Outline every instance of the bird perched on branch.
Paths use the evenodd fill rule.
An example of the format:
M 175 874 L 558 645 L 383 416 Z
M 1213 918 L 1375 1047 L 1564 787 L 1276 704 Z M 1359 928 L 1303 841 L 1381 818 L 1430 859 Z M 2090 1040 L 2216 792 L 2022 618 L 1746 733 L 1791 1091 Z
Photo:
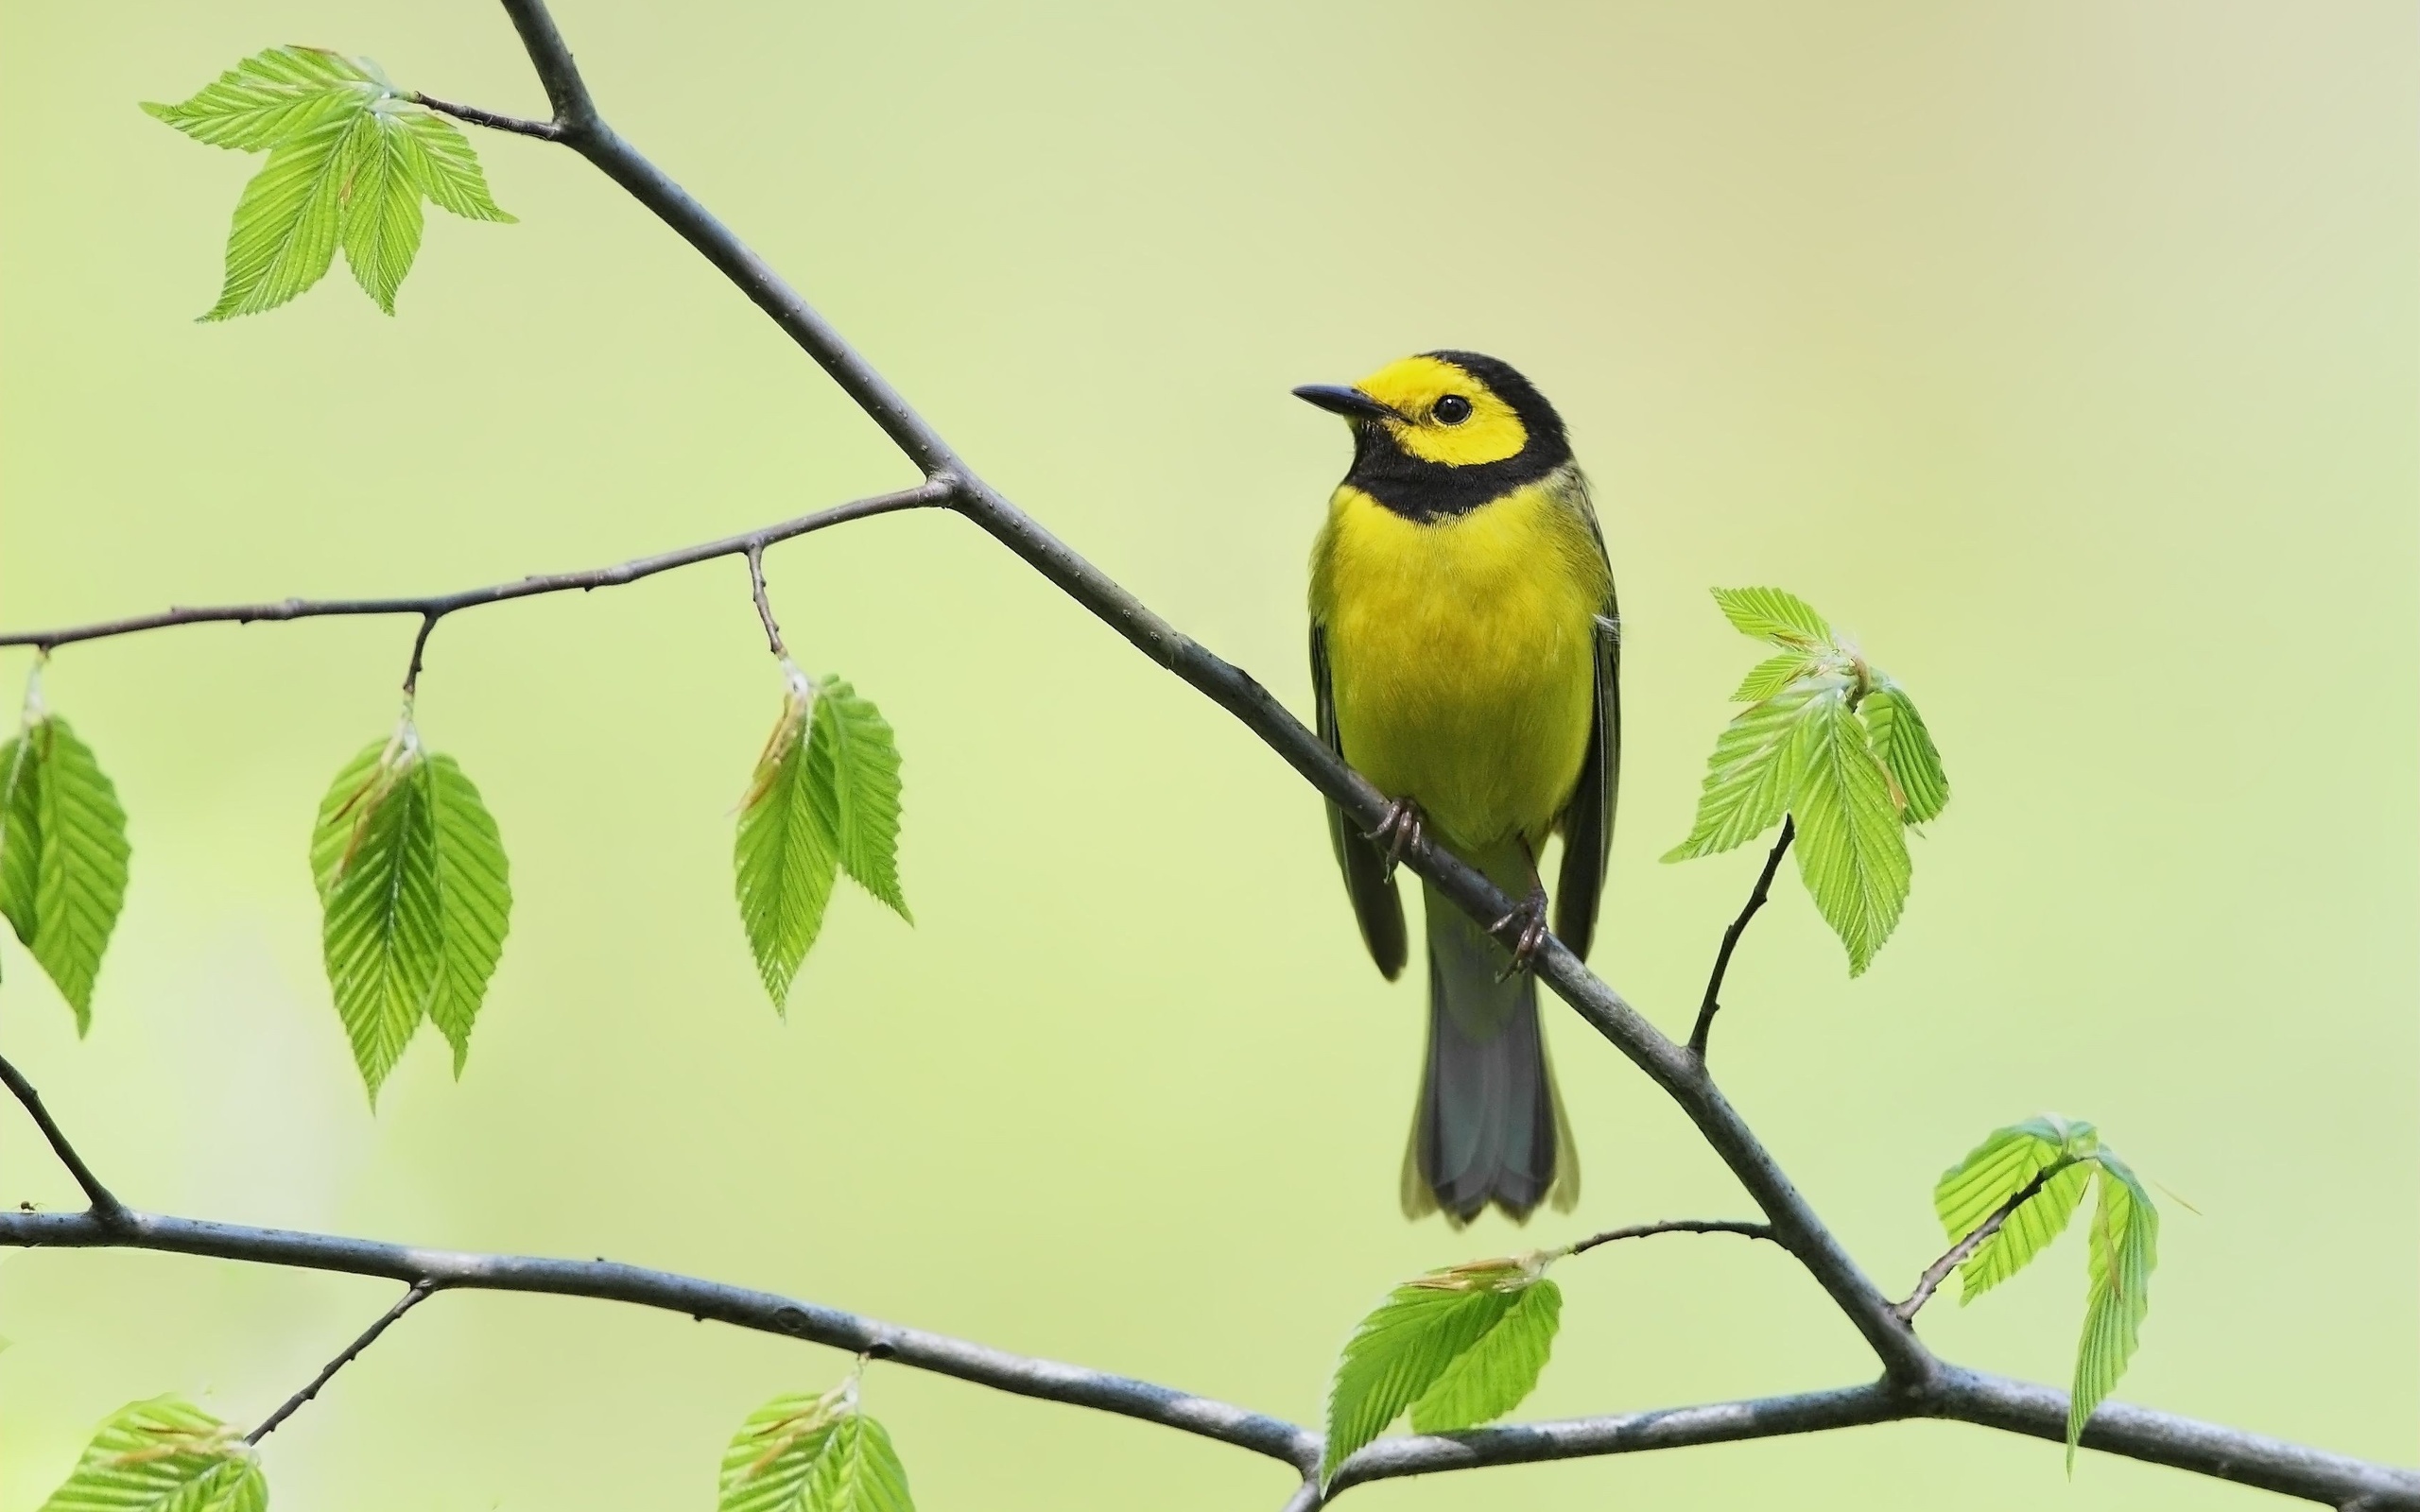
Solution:
M 1441 1210 L 1459 1228 L 1492 1203 L 1521 1221 L 1544 1199 L 1565 1211 L 1578 1199 L 1578 1161 L 1541 1038 L 1531 957 L 1546 936 L 1547 902 L 1537 862 L 1549 833 L 1564 836 L 1553 914 L 1554 934 L 1578 955 L 1588 952 L 1603 886 L 1619 761 L 1618 624 L 1610 566 L 1586 488 L 1555 409 L 1504 362 L 1462 351 L 1405 357 L 1353 386 L 1308 385 L 1292 392 L 1351 422 L 1356 451 L 1312 552 L 1310 655 L 1322 739 L 1394 801 L 1375 833 L 1328 805 L 1331 839 L 1366 946 L 1389 980 L 1407 964 L 1406 928 L 1393 868 L 1405 847 L 1424 833 L 1524 902 L 1490 929 L 1424 885 L 1429 997 L 1428 1050 L 1400 1188 L 1408 1217 Z

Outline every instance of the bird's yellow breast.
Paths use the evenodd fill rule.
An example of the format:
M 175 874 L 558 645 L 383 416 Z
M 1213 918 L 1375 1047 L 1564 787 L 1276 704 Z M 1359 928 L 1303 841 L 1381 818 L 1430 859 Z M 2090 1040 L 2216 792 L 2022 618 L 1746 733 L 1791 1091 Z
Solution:
M 1324 632 L 1337 720 L 1345 760 L 1391 796 L 1415 799 L 1450 845 L 1472 854 L 1519 835 L 1539 846 L 1568 801 L 1582 763 L 1594 714 L 1595 618 L 1609 595 L 1608 575 L 1578 479 L 1560 474 L 1458 516 L 1417 523 L 1391 511 L 1350 484 L 1338 489 L 1314 551 L 1310 610 Z

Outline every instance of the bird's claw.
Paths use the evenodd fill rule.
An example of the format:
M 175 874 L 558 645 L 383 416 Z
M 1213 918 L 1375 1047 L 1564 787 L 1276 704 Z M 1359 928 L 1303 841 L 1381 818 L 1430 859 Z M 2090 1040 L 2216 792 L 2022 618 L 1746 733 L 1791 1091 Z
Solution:
M 1425 821 L 1416 801 L 1407 798 L 1392 800 L 1375 829 L 1366 833 L 1365 838 L 1385 845 L 1385 874 L 1391 879 L 1407 850 L 1421 842 Z
M 1512 957 L 1506 968 L 1497 974 L 1496 980 L 1500 982 L 1530 970 L 1535 956 L 1548 936 L 1547 902 L 1543 886 L 1533 885 L 1530 895 L 1512 911 L 1497 919 L 1489 927 L 1489 934 L 1503 938 L 1507 931 L 1518 926 L 1508 942 Z

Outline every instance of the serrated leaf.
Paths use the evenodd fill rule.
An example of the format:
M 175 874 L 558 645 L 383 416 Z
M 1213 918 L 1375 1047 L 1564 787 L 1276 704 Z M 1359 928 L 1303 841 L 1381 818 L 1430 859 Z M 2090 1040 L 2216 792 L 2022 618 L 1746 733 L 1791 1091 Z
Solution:
M 413 741 L 400 739 L 372 743 L 341 771 L 323 799 L 312 848 L 313 868 L 323 908 L 323 955 L 336 1006 L 372 1101 L 428 1011 L 442 962 L 439 869 L 429 764 Z
M 33 912 L 37 927 L 26 945 L 75 1011 L 79 1035 L 89 1029 L 92 993 L 97 971 L 124 902 L 130 853 L 125 816 L 112 784 L 91 751 L 63 718 L 50 714 L 33 725 L 25 735 L 39 769 L 35 791 L 39 844 Z
M 821 680 L 815 703 L 807 753 L 809 792 L 842 868 L 870 893 L 912 923 L 898 880 L 896 854 L 901 807 L 900 759 L 891 729 L 873 703 L 857 695 L 848 682 L 829 676 Z
M 836 841 L 811 795 L 808 752 L 815 700 L 814 689 L 802 680 L 786 700 L 740 807 L 735 843 L 735 885 L 741 917 L 762 981 L 778 1012 L 783 1012 L 799 966 L 819 934 L 839 865 Z
M 1497 1324 L 1455 1360 L 1409 1409 L 1409 1422 L 1416 1434 L 1448 1433 L 1483 1424 L 1509 1413 L 1530 1394 L 1548 1360 L 1563 1304 L 1557 1284 L 1543 1278 L 1521 1292 Z
M 250 1448 L 224 1423 L 178 1396 L 164 1396 L 128 1404 L 104 1421 L 69 1478 L 43 1504 L 41 1512 L 265 1512 L 268 1503 L 267 1482 Z
M 1718 738 L 1703 781 L 1695 822 L 1690 835 L 1662 858 L 1667 863 L 1711 855 L 1736 848 L 1780 822 L 1788 807 L 1797 773 L 1791 755 L 1798 728 L 1818 697 L 1834 695 L 1845 683 L 1835 678 L 1798 684 L 1738 713 Z
M 1731 697 L 1733 702 L 1756 703 L 1778 695 L 1800 678 L 1824 670 L 1824 663 L 1802 652 L 1786 652 L 1761 662 L 1748 673 Z
M 398 116 L 381 109 L 367 112 L 345 140 L 340 237 L 347 263 L 363 290 L 390 317 L 394 312 L 395 297 L 418 252 L 424 230 L 419 167 L 420 143 Z
M 2064 1230 L 2078 1204 L 2093 1169 L 2088 1162 L 2100 1145 L 2092 1124 L 2045 1115 L 1997 1129 L 1939 1178 L 1933 1201 L 1945 1235 L 1954 1242 L 1963 1239 L 2042 1173 L 2061 1166 L 2041 1190 L 2013 1212 L 2000 1230 L 1978 1247 L 1961 1266 L 1962 1305 L 2017 1272 Z
M 914 1512 L 904 1468 L 885 1429 L 874 1419 L 854 1409 L 837 1419 L 808 1478 L 804 1506 L 807 1512 Z
M 517 219 L 494 202 L 474 147 L 451 121 L 432 112 L 415 112 L 400 117 L 421 150 L 412 164 L 418 188 L 429 200 L 455 215 L 475 220 L 509 223 Z
M 278 144 L 261 171 L 248 183 L 235 210 L 227 249 L 225 281 L 219 301 L 200 319 L 215 321 L 270 309 L 293 300 L 319 281 L 329 269 L 339 236 L 348 143 L 354 132 L 366 129 L 367 112 L 355 111 L 336 115 L 306 132 Z
M 427 796 L 436 852 L 440 907 L 441 963 L 428 1006 L 428 1017 L 453 1048 L 455 1075 L 458 1078 L 466 1062 L 468 1039 L 509 933 L 511 899 L 509 864 L 497 826 L 475 787 L 452 756 L 438 754 L 427 759 Z
M 1905 822 L 1912 825 L 1927 822 L 1941 814 L 1949 798 L 1949 787 L 1941 758 L 1917 710 L 1903 689 L 1893 682 L 1872 691 L 1858 710 L 1867 726 L 1873 748 L 1893 781 Z
M 2138 1347 L 2140 1325 L 2149 1312 L 2148 1279 L 2156 1263 L 2158 1216 L 2147 1192 L 2130 1169 L 2106 1150 L 2099 1155 L 2098 1202 L 2090 1231 L 2086 1310 L 2073 1385 L 2066 1438 L 2067 1462 L 2070 1472 L 2081 1435 L 2094 1410 L 2109 1396 Z
M 7 917 L 22 943 L 29 946 L 38 934 L 39 916 L 36 910 L 41 842 L 39 793 L 41 767 L 35 747 L 22 732 L 0 747 L 0 915 Z
M 774 1398 L 751 1414 L 732 1440 L 723 1458 L 719 1480 L 718 1512 L 805 1512 L 810 1476 L 832 1434 L 839 1397 L 838 1393 L 818 1396 L 787 1395 Z
M 1458 1362 L 1508 1319 L 1529 1290 L 1543 1283 L 1535 1264 L 1502 1260 L 1434 1272 L 1393 1289 L 1387 1300 L 1363 1319 L 1344 1347 L 1331 1383 L 1326 1411 L 1326 1440 L 1321 1473 L 1324 1482 L 1350 1454 L 1375 1439 L 1388 1426 L 1441 1383 Z M 1526 1352 L 1513 1348 L 1495 1369 L 1480 1369 L 1467 1389 L 1455 1388 L 1437 1411 L 1491 1401 L 1503 1394 Z M 1542 1318 L 1551 1325 L 1560 1298 L 1524 1326 L 1534 1329 Z
M 1809 604 L 1786 591 L 1769 586 L 1738 589 L 1716 589 L 1711 592 L 1722 612 L 1734 627 L 1749 636 L 1764 639 L 1790 649 L 1812 650 L 1828 647 L 1834 639 L 1830 625 Z
M 177 104 L 144 103 L 144 111 L 197 140 L 215 146 L 246 150 L 268 149 L 314 131 L 337 117 L 359 109 L 385 88 L 348 59 L 325 49 L 291 46 L 273 48 L 243 60 L 188 99 Z
M 1847 949 L 1851 977 L 1863 973 L 1895 927 L 1910 889 L 1911 867 L 1900 815 L 1882 766 L 1871 748 L 1865 728 L 1851 711 L 1844 688 L 1817 695 L 1800 721 L 1789 758 L 1797 774 L 1789 807 L 1797 823 L 1797 856 L 1801 877 L 1818 908 Z

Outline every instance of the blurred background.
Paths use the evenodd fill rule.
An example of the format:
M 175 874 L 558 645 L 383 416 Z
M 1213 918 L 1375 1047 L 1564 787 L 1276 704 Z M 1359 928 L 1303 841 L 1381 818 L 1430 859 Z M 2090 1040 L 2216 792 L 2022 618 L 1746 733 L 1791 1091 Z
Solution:
M 1858 982 L 1792 879 L 1743 948 L 1715 1051 L 1722 1083 L 1865 1266 L 1895 1294 L 1939 1251 L 1929 1184 L 1991 1127 L 2047 1108 L 2086 1118 L 2172 1197 L 2132 1400 L 2377 1458 L 2420 1455 L 2420 1142 L 2414 837 L 2420 76 L 2410 5 L 2075 0 L 2030 4 L 683 6 L 563 0 L 559 14 L 611 119 L 804 287 L 993 480 L 1174 621 L 1307 711 L 1303 564 L 1347 439 L 1286 392 L 1442 344 L 1504 355 L 1559 402 L 1597 485 L 1629 621 L 1630 758 L 1600 971 L 1678 1033 L 1759 853 L 1668 868 L 1731 685 L 1756 655 L 1707 601 L 1710 584 L 1783 583 L 1849 627 L 1922 701 L 1956 784 L 1896 939 Z M 780 695 L 735 562 L 449 621 L 433 641 L 420 723 L 482 786 L 512 854 L 513 930 L 459 1084 L 428 1034 L 370 1111 L 323 986 L 304 842 L 327 779 L 393 718 L 409 622 L 196 628 L 65 650 L 45 687 L 99 753 L 131 816 L 133 879 L 87 1039 L 10 938 L 0 1039 L 119 1193 L 147 1209 L 458 1246 L 621 1258 L 748 1283 L 1316 1420 L 1334 1348 L 1387 1284 L 1425 1267 L 1664 1216 L 1744 1214 L 1737 1188 L 1658 1093 L 1559 1008 L 1548 1021 L 1588 1178 L 1582 1211 L 1456 1234 L 1398 1217 L 1394 1182 L 1420 1057 L 1420 988 L 1381 983 L 1357 943 L 1311 793 L 1263 747 L 960 522 L 915 515 L 780 546 L 768 566 L 792 645 L 881 702 L 906 751 L 908 925 L 844 891 L 782 1022 L 756 986 L 730 895 L 730 816 Z M 16 629 L 206 600 L 432 591 L 650 553 L 911 480 L 872 427 L 734 289 L 587 165 L 544 143 L 477 139 L 511 228 L 437 215 L 392 320 L 336 273 L 287 310 L 201 327 L 247 158 L 200 147 L 138 113 L 270 43 L 370 54 L 408 88 L 543 114 L 511 29 L 483 0 L 233 0 L 0 9 L 0 621 Z M 281 1508 L 703 1507 L 726 1437 L 760 1400 L 837 1381 L 838 1353 L 606 1304 L 464 1294 L 433 1302 L 265 1446 Z M 0 1510 L 35 1508 L 109 1410 L 171 1389 L 252 1422 L 392 1299 L 382 1283 L 147 1254 L 0 1256 Z M 1906 1426 L 1364 1488 L 1355 1505 L 2252 1508 L 2240 1489 L 1975 1429 Z M 1615 1411 L 1865 1380 L 1872 1359 L 1793 1264 L 1743 1243 L 1673 1237 L 1572 1263 L 1557 1354 L 1525 1417 Z M 1164 1431 L 878 1366 L 867 1384 L 927 1508 L 1275 1506 L 1292 1479 L 1279 1465 Z M 2064 1384 L 2082 1316 L 2083 1245 L 2075 1235 L 1980 1307 L 1933 1306 L 1922 1332 L 1955 1360 Z M 0 1199 L 76 1201 L 14 1109 L 0 1110 Z

